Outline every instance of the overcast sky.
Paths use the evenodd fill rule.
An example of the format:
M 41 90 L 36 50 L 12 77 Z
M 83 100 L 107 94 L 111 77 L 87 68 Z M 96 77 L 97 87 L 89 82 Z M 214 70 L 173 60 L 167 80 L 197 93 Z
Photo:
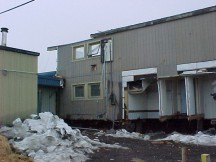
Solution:
M 90 34 L 108 30 L 116 28 L 135 24 L 170 16 L 195 10 L 216 5 L 216 0 L 60 0 L 36 0 L 26 5 L 8 12 L 0 14 L 0 27 L 5 27 L 9 28 L 7 46 L 33 51 L 40 53 L 39 59 L 38 70 L 40 72 L 51 71 L 56 70 L 56 51 L 52 52 L 47 52 L 47 47 L 63 44 L 76 42 L 90 38 Z M 0 0 L 0 12 L 1 12 L 16 6 L 29 1 L 30 0 Z

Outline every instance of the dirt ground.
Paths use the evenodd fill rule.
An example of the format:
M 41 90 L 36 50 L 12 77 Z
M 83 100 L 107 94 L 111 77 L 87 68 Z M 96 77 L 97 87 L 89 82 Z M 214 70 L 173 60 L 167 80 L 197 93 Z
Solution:
M 180 162 L 182 158 L 181 151 L 182 147 L 186 147 L 187 149 L 187 155 L 188 159 L 187 162 L 200 162 L 201 160 L 201 154 L 205 153 L 210 154 L 210 157 L 212 162 L 216 162 L 216 145 L 215 147 L 209 146 L 187 145 L 179 143 L 175 143 L 170 141 L 166 142 L 158 142 L 139 140 L 137 139 L 121 138 L 102 136 L 98 136 L 93 132 L 88 131 L 87 133 L 86 131 L 82 133 L 93 139 L 96 137 L 102 142 L 108 143 L 111 144 L 117 143 L 122 146 L 130 148 L 128 149 L 120 149 L 102 148 L 98 150 L 93 154 L 92 153 L 89 157 L 91 158 L 87 161 L 90 162 L 106 162 L 110 161 L 123 162 Z
M 0 135 L 0 162 L 33 162 L 33 160 L 27 157 L 13 153 L 13 152 L 9 144 L 7 139 L 3 136 Z
M 110 161 L 123 162 L 181 162 L 181 148 L 186 146 L 188 155 L 187 153 L 188 158 L 187 162 L 200 162 L 201 154 L 205 153 L 210 154 L 211 162 L 216 162 L 216 146 L 211 146 L 185 145 L 185 144 L 170 142 L 172 141 L 161 142 L 147 141 L 135 139 L 125 138 L 119 138 L 102 135 L 103 136 L 98 136 L 95 132 L 91 131 L 83 131 L 82 134 L 87 136 L 92 139 L 98 138 L 102 142 L 109 144 L 118 144 L 124 147 L 126 147 L 129 149 L 124 149 L 102 148 L 96 150 L 94 154 L 90 154 L 89 157 L 90 159 L 86 162 L 106 162 Z M 20 155 L 13 153 L 13 152 L 6 138 L 0 135 L 0 162 L 34 162 L 30 158 Z

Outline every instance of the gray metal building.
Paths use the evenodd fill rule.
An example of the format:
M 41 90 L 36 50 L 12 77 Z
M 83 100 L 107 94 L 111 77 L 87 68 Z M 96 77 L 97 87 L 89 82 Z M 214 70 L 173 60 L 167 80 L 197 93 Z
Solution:
M 131 120 L 140 119 L 156 119 L 165 120 L 170 118 L 183 116 L 189 119 L 216 119 L 216 104 L 211 95 L 213 88 L 212 84 L 216 78 L 216 6 L 208 8 L 138 24 L 110 30 L 103 32 L 91 34 L 92 39 L 74 43 L 49 47 L 48 50 L 57 50 L 58 56 L 57 74 L 62 75 L 66 81 L 65 87 L 61 96 L 60 116 L 69 119 L 101 119 L 106 120 L 127 119 Z

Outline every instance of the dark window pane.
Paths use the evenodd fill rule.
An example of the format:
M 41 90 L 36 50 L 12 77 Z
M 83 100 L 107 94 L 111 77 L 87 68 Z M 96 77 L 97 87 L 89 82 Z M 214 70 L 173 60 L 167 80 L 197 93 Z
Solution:
M 91 87 L 91 95 L 92 97 L 99 96 L 100 96 L 100 84 L 92 84 Z
M 84 86 L 76 86 L 75 89 L 75 97 L 84 97 Z

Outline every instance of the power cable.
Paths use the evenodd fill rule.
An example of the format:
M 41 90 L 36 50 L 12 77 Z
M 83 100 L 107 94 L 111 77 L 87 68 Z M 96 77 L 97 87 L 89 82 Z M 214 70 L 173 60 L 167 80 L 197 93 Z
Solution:
M 9 11 L 13 10 L 17 8 L 25 5 L 34 1 L 36 0 L 32 0 L 27 2 L 12 8 L 2 12 L 0 12 L 0 14 L 2 14 Z

